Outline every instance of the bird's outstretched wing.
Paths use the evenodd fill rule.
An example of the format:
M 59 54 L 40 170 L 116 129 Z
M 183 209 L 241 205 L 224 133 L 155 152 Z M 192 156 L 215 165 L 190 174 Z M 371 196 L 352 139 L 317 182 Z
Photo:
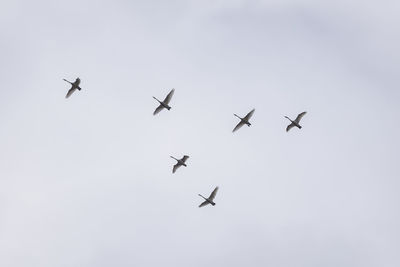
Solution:
M 189 157 L 190 156 L 184 155 L 182 159 L 180 160 L 183 161 L 185 164 L 186 161 Z
M 175 173 L 177 169 L 182 165 L 178 163 L 174 165 L 173 168 L 172 172 Z
M 164 107 L 160 104 L 155 110 L 153 113 L 153 115 L 155 115 L 159 113 Z
M 250 111 L 243 119 L 246 121 L 248 121 L 252 116 L 255 110 L 256 109 L 254 109 Z
M 232 131 L 233 132 L 234 132 L 241 128 L 245 123 L 242 121 L 240 121 Z
M 299 123 L 302 118 L 307 112 L 303 112 L 301 113 L 296 117 L 295 122 L 298 123 Z
M 213 201 L 218 191 L 219 187 L 217 186 L 210 195 L 209 198 L 209 200 Z
M 168 105 L 174 93 L 175 89 L 172 89 L 166 97 L 163 102 Z
M 72 86 L 71 88 L 67 93 L 66 98 L 69 98 L 76 90 L 77 89 Z
M 207 201 L 202 202 L 199 206 L 199 208 L 205 206 L 209 204 L 209 202 Z
M 289 130 L 295 126 L 296 125 L 292 123 L 288 125 L 286 129 L 286 132 L 290 131 Z

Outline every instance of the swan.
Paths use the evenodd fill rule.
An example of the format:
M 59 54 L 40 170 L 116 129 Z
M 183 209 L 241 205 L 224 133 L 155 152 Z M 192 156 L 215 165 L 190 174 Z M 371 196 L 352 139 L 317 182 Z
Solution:
M 65 81 L 71 84 L 71 87 L 67 93 L 66 98 L 68 98 L 78 89 L 80 92 L 81 88 L 79 85 L 81 81 L 79 77 L 77 78 L 76 78 L 75 82 L 71 82 L 65 79 L 62 79 Z
M 158 101 L 160 105 L 157 107 L 153 113 L 153 115 L 155 115 L 159 113 L 162 109 L 167 108 L 165 109 L 169 110 L 172 108 L 168 105 L 174 93 L 175 89 L 172 89 L 168 94 L 164 100 L 165 101 L 161 101 L 157 99 L 157 98 L 153 96 L 154 99 Z
M 200 204 L 199 207 L 199 208 L 207 205 L 210 204 L 213 206 L 217 205 L 216 204 L 214 201 L 214 199 L 217 193 L 219 187 L 217 186 L 212 192 L 208 198 L 206 198 L 200 194 L 199 193 L 200 198 L 201 196 L 205 201 Z
M 173 168 L 172 172 L 175 173 L 177 169 L 181 166 L 183 166 L 187 167 L 186 162 L 185 164 L 186 160 L 190 157 L 186 155 L 184 155 L 182 159 L 178 159 L 172 156 L 169 156 L 172 158 L 176 160 L 177 162 L 173 167 Z
M 291 128 L 296 127 L 298 127 L 300 129 L 303 127 L 299 124 L 302 117 L 308 112 L 303 112 L 299 114 L 298 115 L 294 121 L 289 118 L 290 117 L 284 116 L 284 117 L 291 121 L 291 124 L 288 125 L 286 129 L 286 132 L 288 132 Z
M 251 122 L 250 124 L 249 120 L 252 116 L 255 110 L 254 108 L 253 110 L 252 110 L 243 118 L 239 117 L 238 115 L 234 114 L 234 116 L 238 117 L 241 121 L 239 122 L 233 130 L 232 132 L 234 132 L 239 129 L 245 124 L 250 127 L 251 126 Z

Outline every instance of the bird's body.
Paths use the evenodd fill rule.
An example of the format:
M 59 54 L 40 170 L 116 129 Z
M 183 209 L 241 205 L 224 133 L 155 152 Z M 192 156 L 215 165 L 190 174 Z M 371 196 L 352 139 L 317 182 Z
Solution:
M 162 109 L 167 108 L 165 109 L 169 110 L 172 108 L 169 105 L 169 103 L 174 93 L 174 90 L 176 89 L 172 89 L 163 101 L 158 100 L 158 99 L 153 96 L 153 98 L 159 102 L 159 105 L 153 113 L 153 115 L 155 115 L 159 113 Z
M 210 204 L 213 206 L 217 205 L 216 204 L 214 201 L 214 199 L 218 190 L 219 187 L 217 186 L 213 191 L 208 198 L 205 197 L 200 194 L 199 193 L 200 198 L 201 196 L 205 201 L 200 204 L 199 207 L 202 207 L 207 205 Z
M 172 172 L 175 173 L 177 169 L 181 166 L 187 167 L 186 162 L 185 164 L 186 160 L 190 157 L 186 155 L 184 155 L 182 159 L 178 159 L 172 156 L 169 156 L 172 158 L 176 160 L 177 162 L 173 167 L 173 168 Z
M 238 117 L 241 121 L 236 125 L 232 132 L 234 132 L 239 129 L 244 125 L 246 124 L 249 128 L 251 125 L 251 123 L 249 121 L 253 114 L 255 110 L 254 108 L 253 110 L 252 110 L 243 118 L 239 117 L 238 115 L 234 114 L 234 116 Z
M 288 132 L 291 128 L 296 127 L 300 129 L 303 127 L 299 124 L 302 117 L 308 112 L 303 112 L 299 114 L 298 115 L 294 121 L 289 118 L 289 117 L 286 116 L 284 117 L 291 121 L 291 124 L 288 125 L 286 129 L 286 132 Z
M 79 86 L 81 81 L 79 77 L 77 78 L 76 78 L 75 82 L 71 82 L 65 79 L 62 79 L 65 81 L 71 84 L 71 87 L 67 93 L 66 98 L 68 98 L 77 90 L 81 91 L 81 87 Z

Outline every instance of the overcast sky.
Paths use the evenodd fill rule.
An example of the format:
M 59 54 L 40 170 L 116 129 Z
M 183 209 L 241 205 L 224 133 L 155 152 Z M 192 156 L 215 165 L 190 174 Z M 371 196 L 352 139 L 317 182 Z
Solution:
M 400 22 L 398 1 L 344 1 L 293 0 L 111 1 L 80 0 L 58 1 L 1 0 L 0 5 L 0 266 L 9 267 L 218 266 L 331 267 L 400 267 L 400 233 L 399 108 Z M 158 103 L 151 97 L 164 98 L 171 88 L 176 88 L 171 110 L 152 115 Z M 233 113 L 243 116 L 252 109 L 256 109 L 251 125 L 231 133 L 238 120 Z M 283 116 L 294 118 L 302 111 L 308 112 L 302 121 L 303 128 L 284 132 L 288 122 Z M 220 189 L 215 200 L 216 206 L 197 207 L 203 201 L 197 194 L 207 195 L 218 185 Z M 80 77 L 82 90 L 65 99 L 70 85 L 61 80 Z M 172 174 L 173 159 L 168 156 L 180 157 L 190 155 L 187 166 Z

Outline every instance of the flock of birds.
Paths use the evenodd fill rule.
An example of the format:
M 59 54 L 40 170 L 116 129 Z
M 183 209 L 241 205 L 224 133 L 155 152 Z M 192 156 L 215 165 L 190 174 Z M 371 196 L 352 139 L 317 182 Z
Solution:
M 164 109 L 170 110 L 172 108 L 169 104 L 174 94 L 175 90 L 176 89 L 172 89 L 168 94 L 162 102 L 160 100 L 153 96 L 154 99 L 158 101 L 159 105 L 152 114 L 155 115 Z M 242 118 L 235 114 L 233 115 L 240 119 L 240 122 L 236 125 L 232 131 L 233 133 L 239 129 L 244 125 L 251 126 L 250 120 L 256 109 L 252 109 L 247 115 Z M 205 197 L 200 194 L 198 195 L 205 200 L 198 206 L 201 207 L 205 206 L 211 204 L 212 206 L 216 205 L 214 199 L 218 191 L 218 185 L 212 192 L 208 198 Z M 307 112 L 303 112 L 298 114 L 295 120 L 291 120 L 289 117 L 285 116 L 291 123 L 287 126 L 286 131 L 287 132 L 294 127 L 301 129 L 300 121 Z M 79 77 L 73 82 L 63 79 L 63 80 L 71 84 L 71 87 L 67 93 L 66 98 L 68 98 L 77 90 L 81 91 L 80 83 L 81 81 Z M 173 166 L 172 172 L 175 173 L 178 168 L 182 166 L 187 167 L 186 162 L 189 157 L 188 155 L 184 155 L 181 159 L 176 158 L 172 156 L 169 156 L 178 162 Z

